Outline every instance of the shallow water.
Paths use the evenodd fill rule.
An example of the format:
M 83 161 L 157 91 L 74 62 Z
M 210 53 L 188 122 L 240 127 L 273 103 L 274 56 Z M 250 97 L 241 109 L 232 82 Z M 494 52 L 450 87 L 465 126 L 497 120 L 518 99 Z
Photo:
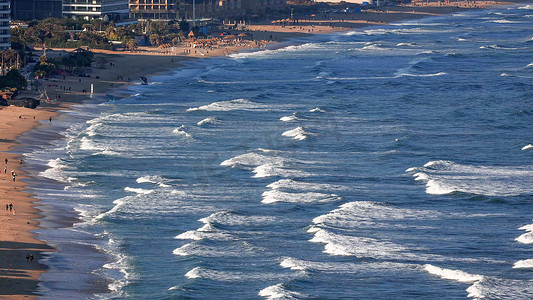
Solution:
M 33 170 L 46 178 L 32 183 L 47 213 L 77 211 L 82 219 L 71 228 L 39 231 L 41 237 L 64 250 L 53 254 L 47 262 L 51 267 L 40 287 L 45 298 L 72 297 L 158 299 L 181 298 L 208 299 L 292 298 L 411 299 L 463 299 L 469 297 L 491 299 L 530 299 L 533 295 L 532 257 L 533 237 L 533 187 L 532 149 L 525 146 L 532 143 L 533 6 L 524 4 L 509 8 L 495 8 L 299 40 L 299 46 L 195 61 L 171 74 L 152 78 L 149 85 L 130 87 L 131 96 L 118 101 L 77 106 L 60 121 L 40 131 L 65 132 L 64 137 L 52 145 L 26 149 L 26 161 L 44 167 Z M 71 290 L 72 283 L 82 280 L 85 290 Z M 111 295 L 95 290 L 99 285 L 110 286 Z M 84 249 L 95 244 L 99 252 Z

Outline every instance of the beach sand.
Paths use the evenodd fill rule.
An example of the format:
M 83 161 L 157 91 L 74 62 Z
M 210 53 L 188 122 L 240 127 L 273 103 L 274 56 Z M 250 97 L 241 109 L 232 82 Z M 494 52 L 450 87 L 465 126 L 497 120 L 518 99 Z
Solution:
M 0 292 L 0 299 L 35 299 L 40 274 L 46 271 L 46 266 L 38 263 L 40 258 L 53 248 L 35 238 L 32 230 L 38 229 L 39 210 L 31 193 L 25 186 L 23 179 L 27 176 L 21 168 L 20 154 L 16 153 L 17 139 L 21 134 L 38 126 L 47 126 L 51 119 L 55 123 L 58 114 L 72 104 L 80 103 L 89 98 L 92 84 L 94 92 L 92 96 L 105 99 L 107 92 L 120 97 L 122 88 L 139 83 L 139 76 L 149 76 L 178 68 L 182 62 L 198 57 L 206 57 L 219 56 L 286 40 L 290 38 L 357 29 L 363 27 L 462 11 L 490 5 L 504 5 L 510 2 L 476 1 L 474 8 L 471 2 L 455 2 L 443 5 L 435 1 L 428 4 L 417 3 L 407 6 L 390 7 L 353 14 L 330 14 L 299 21 L 297 24 L 270 24 L 247 25 L 243 30 L 232 32 L 236 34 L 243 32 L 253 35 L 254 40 L 235 45 L 221 47 L 207 51 L 193 48 L 188 45 L 176 48 L 172 52 L 155 48 L 144 48 L 134 52 L 125 52 L 95 51 L 95 65 L 88 77 L 62 76 L 42 81 L 47 87 L 47 93 L 50 101 L 45 101 L 36 109 L 30 109 L 14 107 L 0 107 Z M 48 56 L 62 55 L 73 49 L 46 50 Z M 36 97 L 40 95 L 34 90 L 23 91 L 22 96 Z M 34 254 L 33 262 L 26 262 L 26 253 Z M 5 205 L 11 203 L 16 212 L 5 210 Z M 17 174 L 16 181 L 12 181 L 11 170 Z M 6 174 L 4 174 L 4 161 L 8 159 Z M 188 49 L 194 49 L 189 53 L 183 53 Z

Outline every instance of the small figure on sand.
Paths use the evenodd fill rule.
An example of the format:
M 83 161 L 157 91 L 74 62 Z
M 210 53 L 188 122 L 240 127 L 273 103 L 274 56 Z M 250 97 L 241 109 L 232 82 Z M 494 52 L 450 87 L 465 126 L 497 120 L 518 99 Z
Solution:
M 7 166 L 8 162 L 8 159 L 6 157 L 5 159 L 5 163 Z
M 6 205 L 6 211 L 10 210 L 9 209 L 9 205 L 7 203 Z
M 49 121 L 50 122 L 52 122 L 52 118 L 50 116 Z
M 21 157 L 19 161 L 22 166 L 23 163 L 23 159 Z
M 34 257 L 32 253 L 30 256 L 30 262 L 33 262 Z
M 30 258 L 30 254 L 28 253 L 27 252 L 26 257 L 27 262 L 29 262 Z
M 11 202 L 9 205 L 9 210 L 12 211 L 13 209 L 13 205 Z

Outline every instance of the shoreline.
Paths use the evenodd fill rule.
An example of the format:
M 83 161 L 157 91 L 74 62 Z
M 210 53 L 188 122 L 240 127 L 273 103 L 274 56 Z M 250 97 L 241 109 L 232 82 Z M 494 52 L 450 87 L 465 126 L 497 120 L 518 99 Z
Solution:
M 22 154 L 20 150 L 23 146 L 19 140 L 25 133 L 48 126 L 50 116 L 53 124 L 72 105 L 85 103 L 90 99 L 88 94 L 82 92 L 83 89 L 90 90 L 90 84 L 94 85 L 95 97 L 106 97 L 107 92 L 119 96 L 124 95 L 128 86 L 136 83 L 139 76 L 154 76 L 181 69 L 184 62 L 201 57 L 222 57 L 232 53 L 250 50 L 249 46 L 233 50 L 223 51 L 202 55 L 181 56 L 177 55 L 116 52 L 111 54 L 105 51 L 96 51 L 95 60 L 102 58 L 107 60 L 106 67 L 100 69 L 94 68 L 91 78 L 81 78 L 70 76 L 64 80 L 57 79 L 45 81 L 50 87 L 57 87 L 49 90 L 50 100 L 61 94 L 66 101 L 61 100 L 44 103 L 36 109 L 29 109 L 14 107 L 0 107 L 0 158 L 3 166 L 4 159 L 8 158 L 7 174 L 0 175 L 0 203 L 3 212 L 0 216 L 0 239 L 2 243 L 0 259 L 0 275 L 2 279 L 0 296 L 4 299 L 36 299 L 41 275 L 47 270 L 47 265 L 38 263 L 48 252 L 56 250 L 40 239 L 36 230 L 48 230 L 41 226 L 45 218 L 44 211 L 39 208 L 39 200 L 33 197 L 32 191 L 27 187 L 32 179 L 24 169 L 29 167 L 24 163 L 20 165 L 19 160 Z M 408 10 L 430 9 L 418 6 L 402 6 L 402 12 L 379 12 L 371 18 L 380 17 L 387 22 L 376 19 L 369 22 L 362 20 L 344 20 L 336 22 L 329 20 L 309 20 L 307 28 L 300 25 L 284 26 L 266 24 L 248 26 L 252 31 L 255 38 L 259 39 L 274 35 L 275 43 L 285 42 L 289 39 L 351 30 L 376 25 L 386 25 L 394 22 L 414 20 L 430 16 L 438 16 L 456 12 L 469 11 L 495 6 L 525 3 L 529 1 L 505 2 L 486 1 L 494 4 L 479 8 L 469 7 L 428 7 L 433 9 L 442 9 L 451 10 L 443 13 L 425 12 L 412 13 Z M 5 204 L 13 203 L 17 214 L 4 210 Z M 25 254 L 29 252 L 35 255 L 34 262 L 26 262 Z M 71 92 L 64 92 L 59 88 L 63 86 L 73 87 Z M 11 169 L 18 175 L 14 183 L 11 179 Z M 77 221 L 69 220 L 64 227 L 72 226 Z M 331 23 L 336 25 L 316 24 L 315 23 Z M 121 69 L 128 65 L 128 70 Z M 354 14 L 357 18 L 362 15 Z M 10 263 L 12 270 L 8 270 Z M 354 27 L 343 27 L 349 25 Z M 304 29 L 295 28 L 299 26 Z

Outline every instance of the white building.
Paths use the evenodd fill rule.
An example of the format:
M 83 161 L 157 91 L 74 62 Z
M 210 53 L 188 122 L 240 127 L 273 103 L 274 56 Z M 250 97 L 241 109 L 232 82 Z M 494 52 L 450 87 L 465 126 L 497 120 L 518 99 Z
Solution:
M 10 48 L 10 8 L 9 1 L 7 0 L 0 0 L 0 50 L 5 50 Z
M 127 18 L 129 10 L 128 8 L 129 0 L 63 0 L 63 16 L 71 18 L 83 18 L 89 20 L 99 18 L 118 21 L 122 19 Z

